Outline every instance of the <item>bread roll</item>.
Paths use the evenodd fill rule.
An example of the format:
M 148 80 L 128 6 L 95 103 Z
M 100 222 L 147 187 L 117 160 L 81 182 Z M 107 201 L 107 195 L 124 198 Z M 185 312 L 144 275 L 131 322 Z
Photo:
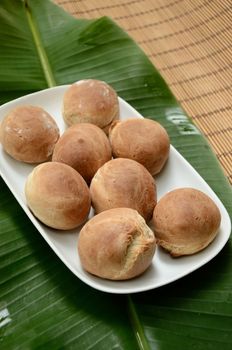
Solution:
M 63 101 L 63 116 L 66 123 L 70 126 L 77 123 L 92 123 L 103 129 L 107 133 L 110 125 L 113 121 L 119 118 L 119 104 L 117 94 L 113 88 L 103 81 L 91 79 L 81 80 L 71 85 L 65 93 Z
M 48 162 L 36 166 L 27 179 L 25 187 L 25 193 L 28 206 L 36 217 L 42 222 L 48 226 L 56 229 L 63 230 L 73 229 L 83 223 L 87 219 L 90 209 L 91 202 L 89 190 L 87 184 L 78 172 L 69 166 L 65 164 L 54 162 Z
M 141 274 L 148 268 L 152 261 L 155 251 L 155 238 L 153 233 L 147 225 L 142 217 L 134 210 L 126 208 L 115 208 L 103 212 L 97 215 L 87 222 L 81 230 L 78 241 L 78 247 L 79 255 L 83 268 L 92 274 L 106 279 L 117 280 L 124 280 L 132 278 Z
M 59 129 L 54 119 L 42 108 L 35 106 L 26 105 L 24 106 L 19 106 L 10 111 L 1 123 L 0 130 L 0 140 L 5 151 L 12 157 L 17 160 L 29 163 L 38 163 L 46 161 L 51 157 L 55 145 L 59 138 Z
M 92 178 L 96 172 L 105 162 L 109 161 L 112 157 L 111 147 L 108 139 L 104 132 L 98 127 L 89 123 L 81 123 L 72 126 L 66 130 L 57 143 L 54 150 L 52 160 L 70 165 L 72 167 L 80 173 L 89 185 Z
M 167 160 L 169 155 L 170 143 L 168 135 L 166 131 L 158 122 L 148 119 L 137 119 L 130 119 L 122 121 L 117 121 L 112 124 L 109 131 L 109 137 L 112 147 L 113 156 L 115 157 L 130 158 L 144 165 L 151 174 L 154 175 L 160 172 Z
M 133 160 L 121 158 L 117 158 L 109 161 L 102 166 L 97 172 L 93 178 L 90 186 L 90 190 L 92 199 L 92 203 L 96 213 L 99 213 L 108 209 L 120 207 L 128 207 L 136 210 L 144 217 L 146 221 L 150 220 L 152 216 L 153 210 L 156 204 L 156 187 L 154 179 L 144 166 Z
M 157 204 L 154 210 L 153 217 L 155 235 L 157 239 L 157 243 L 168 251 L 173 256 L 178 257 L 176 256 L 194 254 L 208 246 L 214 239 L 218 232 L 221 219 L 220 211 L 212 199 L 202 192 L 192 188 L 181 188 L 172 191 L 163 196 Z

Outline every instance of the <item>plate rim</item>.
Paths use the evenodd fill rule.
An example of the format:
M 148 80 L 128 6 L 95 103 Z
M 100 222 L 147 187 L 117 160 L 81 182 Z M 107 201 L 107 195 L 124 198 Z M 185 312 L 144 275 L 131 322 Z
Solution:
M 228 231 L 227 238 L 222 241 L 215 250 L 214 254 L 205 257 L 204 261 L 198 264 L 194 264 L 193 268 L 184 273 L 178 274 L 164 283 L 160 282 L 158 285 L 145 287 L 141 285 L 136 288 L 132 286 L 124 290 L 120 289 L 103 286 L 102 288 L 98 288 L 92 280 L 87 277 L 89 275 L 101 281 L 100 277 L 90 275 L 86 272 L 87 276 L 78 274 L 72 266 L 63 257 L 57 248 L 49 238 L 49 233 L 46 233 L 43 229 L 43 225 L 31 212 L 14 189 L 12 185 L 2 171 L 2 165 L 0 168 L 0 175 L 13 195 L 32 223 L 55 253 L 58 257 L 78 279 L 82 281 L 86 284 L 99 291 L 116 294 L 130 294 L 148 291 L 154 289 L 156 289 L 174 282 L 188 275 L 202 267 L 217 256 L 224 247 L 228 241 L 231 233 L 231 222 L 229 214 L 223 203 L 214 191 L 197 171 L 181 154 L 173 145 L 170 145 L 170 149 L 184 164 L 190 168 L 194 175 L 198 179 L 203 182 L 209 192 L 212 192 L 219 203 L 223 212 L 223 217 L 228 225 Z M 65 84 L 37 91 L 17 98 L 8 102 L 7 102 L 0 106 L 0 111 L 6 107 L 13 105 L 19 101 L 21 102 L 36 95 L 46 94 L 46 92 L 53 90 L 60 90 L 67 89 L 71 84 Z M 118 96 L 120 105 L 124 105 L 132 108 L 138 118 L 144 118 L 137 110 L 122 98 Z M 109 280 L 109 282 L 117 284 L 119 282 Z M 0 115 L 0 124 L 2 119 Z M 136 279 L 140 277 L 139 275 Z

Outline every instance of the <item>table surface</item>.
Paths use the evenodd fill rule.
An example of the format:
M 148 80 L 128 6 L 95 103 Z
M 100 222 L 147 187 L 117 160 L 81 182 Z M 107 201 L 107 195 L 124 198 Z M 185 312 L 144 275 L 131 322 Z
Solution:
M 208 140 L 212 147 L 228 179 L 232 184 L 232 117 L 231 112 L 232 62 L 231 57 L 232 49 L 231 45 L 232 29 L 231 23 L 232 13 L 231 1 L 195 0 L 112 0 L 108 1 L 102 0 L 54 0 L 55 3 L 74 16 L 80 18 L 95 18 L 103 16 L 109 16 L 132 37 L 143 50 L 163 76 L 173 93 L 184 109 Z

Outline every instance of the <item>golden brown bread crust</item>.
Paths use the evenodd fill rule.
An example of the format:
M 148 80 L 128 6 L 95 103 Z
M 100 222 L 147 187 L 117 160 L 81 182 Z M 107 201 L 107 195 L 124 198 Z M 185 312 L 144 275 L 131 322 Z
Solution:
M 3 148 L 10 156 L 17 160 L 29 163 L 38 163 L 46 161 L 51 157 L 55 145 L 59 138 L 59 129 L 54 119 L 42 108 L 35 106 L 26 105 L 24 106 L 19 106 L 13 109 L 3 120 L 0 127 L 0 137 Z
M 61 162 L 69 165 L 79 172 L 89 185 L 92 178 L 96 172 L 105 162 L 109 161 L 112 157 L 111 147 L 108 139 L 104 132 L 98 127 L 89 123 L 80 123 L 68 128 L 60 138 L 54 149 L 52 160 L 57 162 Z
M 218 208 L 211 198 L 202 192 L 198 190 L 190 188 L 181 188 L 172 191 L 163 196 L 157 204 L 154 210 L 153 216 L 154 230 L 157 239 L 157 243 L 168 251 L 169 251 L 172 256 L 177 256 L 193 254 L 207 247 L 213 240 L 217 234 L 220 226 L 221 216 Z
M 117 280 L 124 280 L 132 278 L 141 274 L 148 268 L 152 261 L 155 251 L 156 244 L 154 234 L 137 211 L 127 208 L 115 208 L 103 212 L 95 216 L 84 225 L 80 232 L 78 243 L 78 247 L 79 255 L 83 268 L 89 272 L 102 278 Z
M 92 201 L 96 214 L 108 209 L 120 207 L 128 207 L 136 210 L 144 217 L 146 221 L 150 220 L 152 216 L 153 210 L 156 204 L 156 188 L 155 181 L 147 169 L 137 162 L 133 160 L 122 158 L 118 158 L 109 161 L 102 166 L 97 172 L 93 178 L 90 186 L 90 190 Z
M 46 225 L 56 229 L 65 230 L 72 229 L 82 224 L 87 219 L 90 209 L 91 202 L 89 190 L 87 184 L 78 172 L 69 166 L 65 164 L 54 162 L 48 162 L 36 166 L 27 179 L 25 186 L 25 194 L 28 206 L 36 217 Z
M 70 126 L 77 123 L 92 123 L 103 129 L 106 133 L 112 121 L 119 118 L 119 104 L 117 94 L 113 88 L 103 81 L 92 79 L 87 79 L 85 80 L 81 80 L 71 85 L 65 93 L 63 100 L 63 116 L 66 123 Z
M 109 137 L 112 147 L 113 156 L 115 157 L 130 158 L 144 165 L 151 174 L 154 175 L 160 172 L 167 160 L 169 155 L 170 143 L 168 135 L 166 131 L 158 122 L 148 119 L 137 119 L 130 119 L 122 121 L 117 121 L 112 124 L 109 131 Z

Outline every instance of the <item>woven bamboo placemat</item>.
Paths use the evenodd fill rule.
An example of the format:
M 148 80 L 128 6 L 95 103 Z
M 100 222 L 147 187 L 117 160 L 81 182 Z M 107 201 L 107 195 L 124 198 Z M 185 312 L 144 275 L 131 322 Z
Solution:
M 177 99 L 193 121 L 207 138 L 217 156 L 228 179 L 232 184 L 232 117 L 231 113 L 232 105 L 231 91 L 232 83 L 231 57 L 232 53 L 231 39 L 232 31 L 231 21 L 232 17 L 232 4 L 230 0 L 218 1 L 214 0 L 110 0 L 54 0 L 54 2 L 62 7 L 71 14 L 79 18 L 95 18 L 103 16 L 109 16 L 132 37 L 143 50 L 161 73 Z

